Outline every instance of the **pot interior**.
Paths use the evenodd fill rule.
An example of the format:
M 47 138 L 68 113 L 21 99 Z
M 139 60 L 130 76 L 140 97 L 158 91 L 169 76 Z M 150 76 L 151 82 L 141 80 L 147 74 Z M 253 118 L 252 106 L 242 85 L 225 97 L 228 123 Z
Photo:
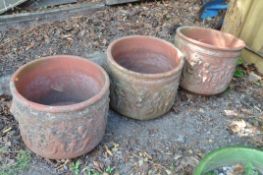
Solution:
M 243 49 L 241 48 L 245 47 L 245 43 L 241 40 L 230 34 L 226 33 L 225 33 L 211 29 L 200 28 L 192 27 L 188 27 L 180 29 L 180 33 L 186 37 L 186 38 L 197 41 L 201 43 L 209 45 L 217 48 L 226 49 Z
M 147 74 L 151 74 L 162 73 L 170 71 L 176 67 L 179 63 L 179 57 L 177 51 L 173 46 L 162 41 L 157 39 L 147 37 L 143 37 L 137 36 L 139 37 L 130 37 L 124 38 L 118 41 L 112 46 L 111 51 L 112 56 L 115 61 L 121 66 L 129 70 L 140 73 Z
M 22 96 L 28 100 L 39 104 L 56 106 L 73 104 L 85 101 L 99 93 L 104 85 L 106 80 L 102 71 L 97 67 L 90 63 L 85 60 L 72 58 L 69 56 L 57 56 L 57 57 L 46 59 L 42 59 L 31 63 L 27 65 L 18 72 L 14 78 L 15 86 L 17 90 Z

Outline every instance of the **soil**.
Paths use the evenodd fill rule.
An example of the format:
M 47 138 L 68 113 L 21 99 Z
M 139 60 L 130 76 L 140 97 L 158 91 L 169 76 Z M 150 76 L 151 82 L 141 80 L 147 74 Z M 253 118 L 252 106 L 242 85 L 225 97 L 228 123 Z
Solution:
M 165 115 L 157 119 L 148 121 L 138 121 L 126 118 L 111 110 L 109 111 L 107 131 L 101 143 L 91 152 L 73 160 L 48 160 L 31 153 L 32 158 L 29 170 L 24 171 L 24 175 L 35 174 L 43 175 L 48 174 L 73 174 L 71 162 L 80 162 L 79 171 L 92 168 L 98 172 L 104 172 L 107 167 L 115 167 L 115 174 L 180 174 L 184 175 L 191 174 L 201 158 L 210 151 L 220 147 L 231 145 L 248 145 L 252 147 L 262 147 L 263 143 L 262 129 L 263 125 L 263 93 L 262 82 L 253 83 L 248 80 L 248 75 L 242 78 L 234 78 L 228 90 L 219 95 L 209 97 L 192 94 L 180 89 L 172 109 Z M 78 16 L 59 22 L 52 22 L 22 29 L 11 29 L 0 35 L 1 42 L 0 47 L 0 76 L 6 76 L 12 73 L 20 66 L 34 59 L 44 56 L 58 54 L 71 54 L 86 57 L 89 53 L 105 51 L 110 42 L 119 37 L 134 34 L 139 34 L 155 36 L 173 42 L 176 28 L 181 25 L 197 25 L 201 27 L 202 23 L 197 18 L 200 7 L 198 3 L 191 0 L 179 0 L 177 1 L 162 1 L 138 3 L 128 5 L 111 7 L 97 12 L 90 16 Z M 11 97 L 3 94 L 0 98 L 0 148 L 5 148 L 6 152 L 0 152 L 0 165 L 14 163 L 17 150 L 27 150 L 19 134 L 18 124 L 10 112 Z M 246 125 L 241 126 L 236 121 L 244 121 Z

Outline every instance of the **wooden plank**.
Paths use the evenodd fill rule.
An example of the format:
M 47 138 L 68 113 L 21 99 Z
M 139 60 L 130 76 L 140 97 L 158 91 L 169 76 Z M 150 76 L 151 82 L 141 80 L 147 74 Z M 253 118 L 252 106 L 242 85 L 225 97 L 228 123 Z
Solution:
M 259 49 L 258 53 L 263 56 L 263 46 Z
M 8 10 L 13 8 L 17 6 L 26 1 L 28 0 L 0 0 L 0 14 L 1 14 L 7 11 Z
M 141 1 L 139 0 L 106 0 L 106 5 L 114 5 L 128 3 Z
M 249 11 L 253 1 L 247 0 L 231 0 L 229 6 L 229 8 L 226 14 L 223 25 L 221 30 L 232 34 L 236 36 L 240 36 L 240 34 L 244 24 L 245 24 L 247 15 Z
M 263 1 L 251 0 L 231 0 L 230 7 L 227 12 L 222 29 L 222 31 L 230 33 L 244 40 L 247 44 L 247 48 L 242 50 L 242 57 L 249 63 L 254 63 L 257 68 L 259 72 L 263 73 L 263 57 L 262 59 L 263 51 L 263 39 L 262 35 L 263 31 L 263 15 L 262 11 L 263 7 Z
M 245 61 L 251 64 L 254 64 L 258 71 L 262 74 L 263 74 L 263 57 L 260 56 L 252 52 L 247 49 L 243 49 L 241 56 Z
M 252 0 L 254 1 L 242 0 L 232 0 L 230 4 L 230 7 L 226 15 L 225 20 L 223 27 L 223 31 L 231 33 L 243 39 L 249 47 L 249 48 L 253 49 L 254 52 L 261 52 L 262 54 L 263 48 L 263 39 L 262 35 L 263 31 L 263 14 L 261 11 L 263 8 L 263 1 L 258 1 Z
M 29 25 L 29 23 L 33 23 L 37 21 L 39 25 L 40 24 L 46 22 L 62 20 L 71 16 L 80 15 L 89 15 L 95 11 L 106 8 L 104 3 L 86 3 L 84 4 L 79 4 L 73 5 L 69 7 L 64 8 L 52 9 L 45 11 L 30 13 L 24 13 L 12 15 L 8 15 L 0 16 L 0 31 L 8 30 L 8 27 L 12 26 L 13 27 L 17 25 L 21 26 L 19 27 L 25 26 L 25 27 Z
M 248 12 L 247 17 L 242 29 L 242 31 L 240 35 L 241 38 L 246 41 L 246 44 L 252 49 L 257 52 L 263 47 L 263 36 L 262 38 L 263 30 L 263 15 L 262 11 L 263 7 L 263 0 L 259 0 L 261 1 L 252 1 L 249 13 Z
M 26 7 L 28 9 L 37 9 L 49 7 L 61 5 L 68 4 L 77 3 L 77 0 L 35 0 L 30 2 L 29 0 L 30 3 L 31 4 Z
M 244 47 L 251 52 L 263 58 L 263 53 L 259 52 L 256 51 L 251 48 L 249 48 L 249 46 Z

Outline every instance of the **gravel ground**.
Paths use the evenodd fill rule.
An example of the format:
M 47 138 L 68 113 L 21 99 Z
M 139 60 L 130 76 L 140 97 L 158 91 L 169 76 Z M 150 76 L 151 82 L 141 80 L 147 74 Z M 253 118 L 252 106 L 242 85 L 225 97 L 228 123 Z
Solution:
M 100 172 L 105 174 L 180 174 L 184 175 L 191 174 L 194 168 L 205 153 L 220 147 L 230 145 L 248 145 L 254 147 L 262 147 L 263 95 L 263 90 L 261 82 L 253 83 L 246 76 L 238 79 L 234 78 L 228 90 L 222 94 L 216 96 L 206 97 L 195 95 L 180 89 L 174 105 L 170 112 L 158 119 L 147 121 L 138 121 L 126 118 L 110 110 L 108 118 L 107 130 L 103 141 L 90 153 L 73 160 L 48 160 L 31 153 L 30 169 L 22 173 L 27 174 L 75 174 L 79 171 Z M 152 35 L 173 42 L 176 28 L 180 25 L 202 25 L 197 18 L 200 7 L 198 3 L 189 0 L 180 0 L 176 1 L 163 1 L 139 3 L 132 5 L 118 6 L 99 11 L 88 17 L 81 16 L 72 18 L 61 22 L 54 22 L 24 29 L 12 29 L 0 35 L 1 42 L 0 47 L 0 76 L 8 75 L 25 63 L 42 56 L 58 54 L 72 54 L 86 57 L 90 53 L 97 51 L 104 51 L 111 41 L 122 36 L 137 34 Z M 0 153 L 0 166 L 15 163 L 18 150 L 27 150 L 20 137 L 17 123 L 9 111 L 11 97 L 5 95 L 0 97 L 0 148 L 4 148 Z M 113 173 L 108 169 L 115 168 Z

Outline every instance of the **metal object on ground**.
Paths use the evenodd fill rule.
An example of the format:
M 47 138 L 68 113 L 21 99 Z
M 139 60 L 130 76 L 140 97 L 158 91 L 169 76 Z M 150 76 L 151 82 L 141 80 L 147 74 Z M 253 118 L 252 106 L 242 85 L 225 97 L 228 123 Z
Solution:
M 180 27 L 177 31 L 175 42 L 178 48 L 185 54 L 186 62 L 182 75 L 180 86 L 191 92 L 204 95 L 211 95 L 220 93 L 224 91 L 228 86 L 232 78 L 233 74 L 235 70 L 237 59 L 240 55 L 241 50 L 245 47 L 245 43 L 241 40 L 233 36 L 233 35 L 214 30 L 197 27 Z
M 176 96 L 180 77 L 184 62 L 181 52 L 170 43 L 163 40 L 147 36 L 129 36 L 118 39 L 111 43 L 107 50 L 107 67 L 111 80 L 111 99 L 110 103 L 112 108 L 125 116 L 141 120 L 153 119 L 162 115 L 169 111 L 173 104 Z
M 34 152 L 44 157 L 54 159 L 73 158 L 89 152 L 100 142 L 104 135 L 107 121 L 107 117 L 109 102 L 109 79 L 107 74 L 101 67 L 90 61 L 74 56 L 59 55 L 42 58 L 31 62 L 18 69 L 13 75 L 10 82 L 10 87 L 13 98 L 11 110 L 19 124 L 21 135 L 26 145 Z

